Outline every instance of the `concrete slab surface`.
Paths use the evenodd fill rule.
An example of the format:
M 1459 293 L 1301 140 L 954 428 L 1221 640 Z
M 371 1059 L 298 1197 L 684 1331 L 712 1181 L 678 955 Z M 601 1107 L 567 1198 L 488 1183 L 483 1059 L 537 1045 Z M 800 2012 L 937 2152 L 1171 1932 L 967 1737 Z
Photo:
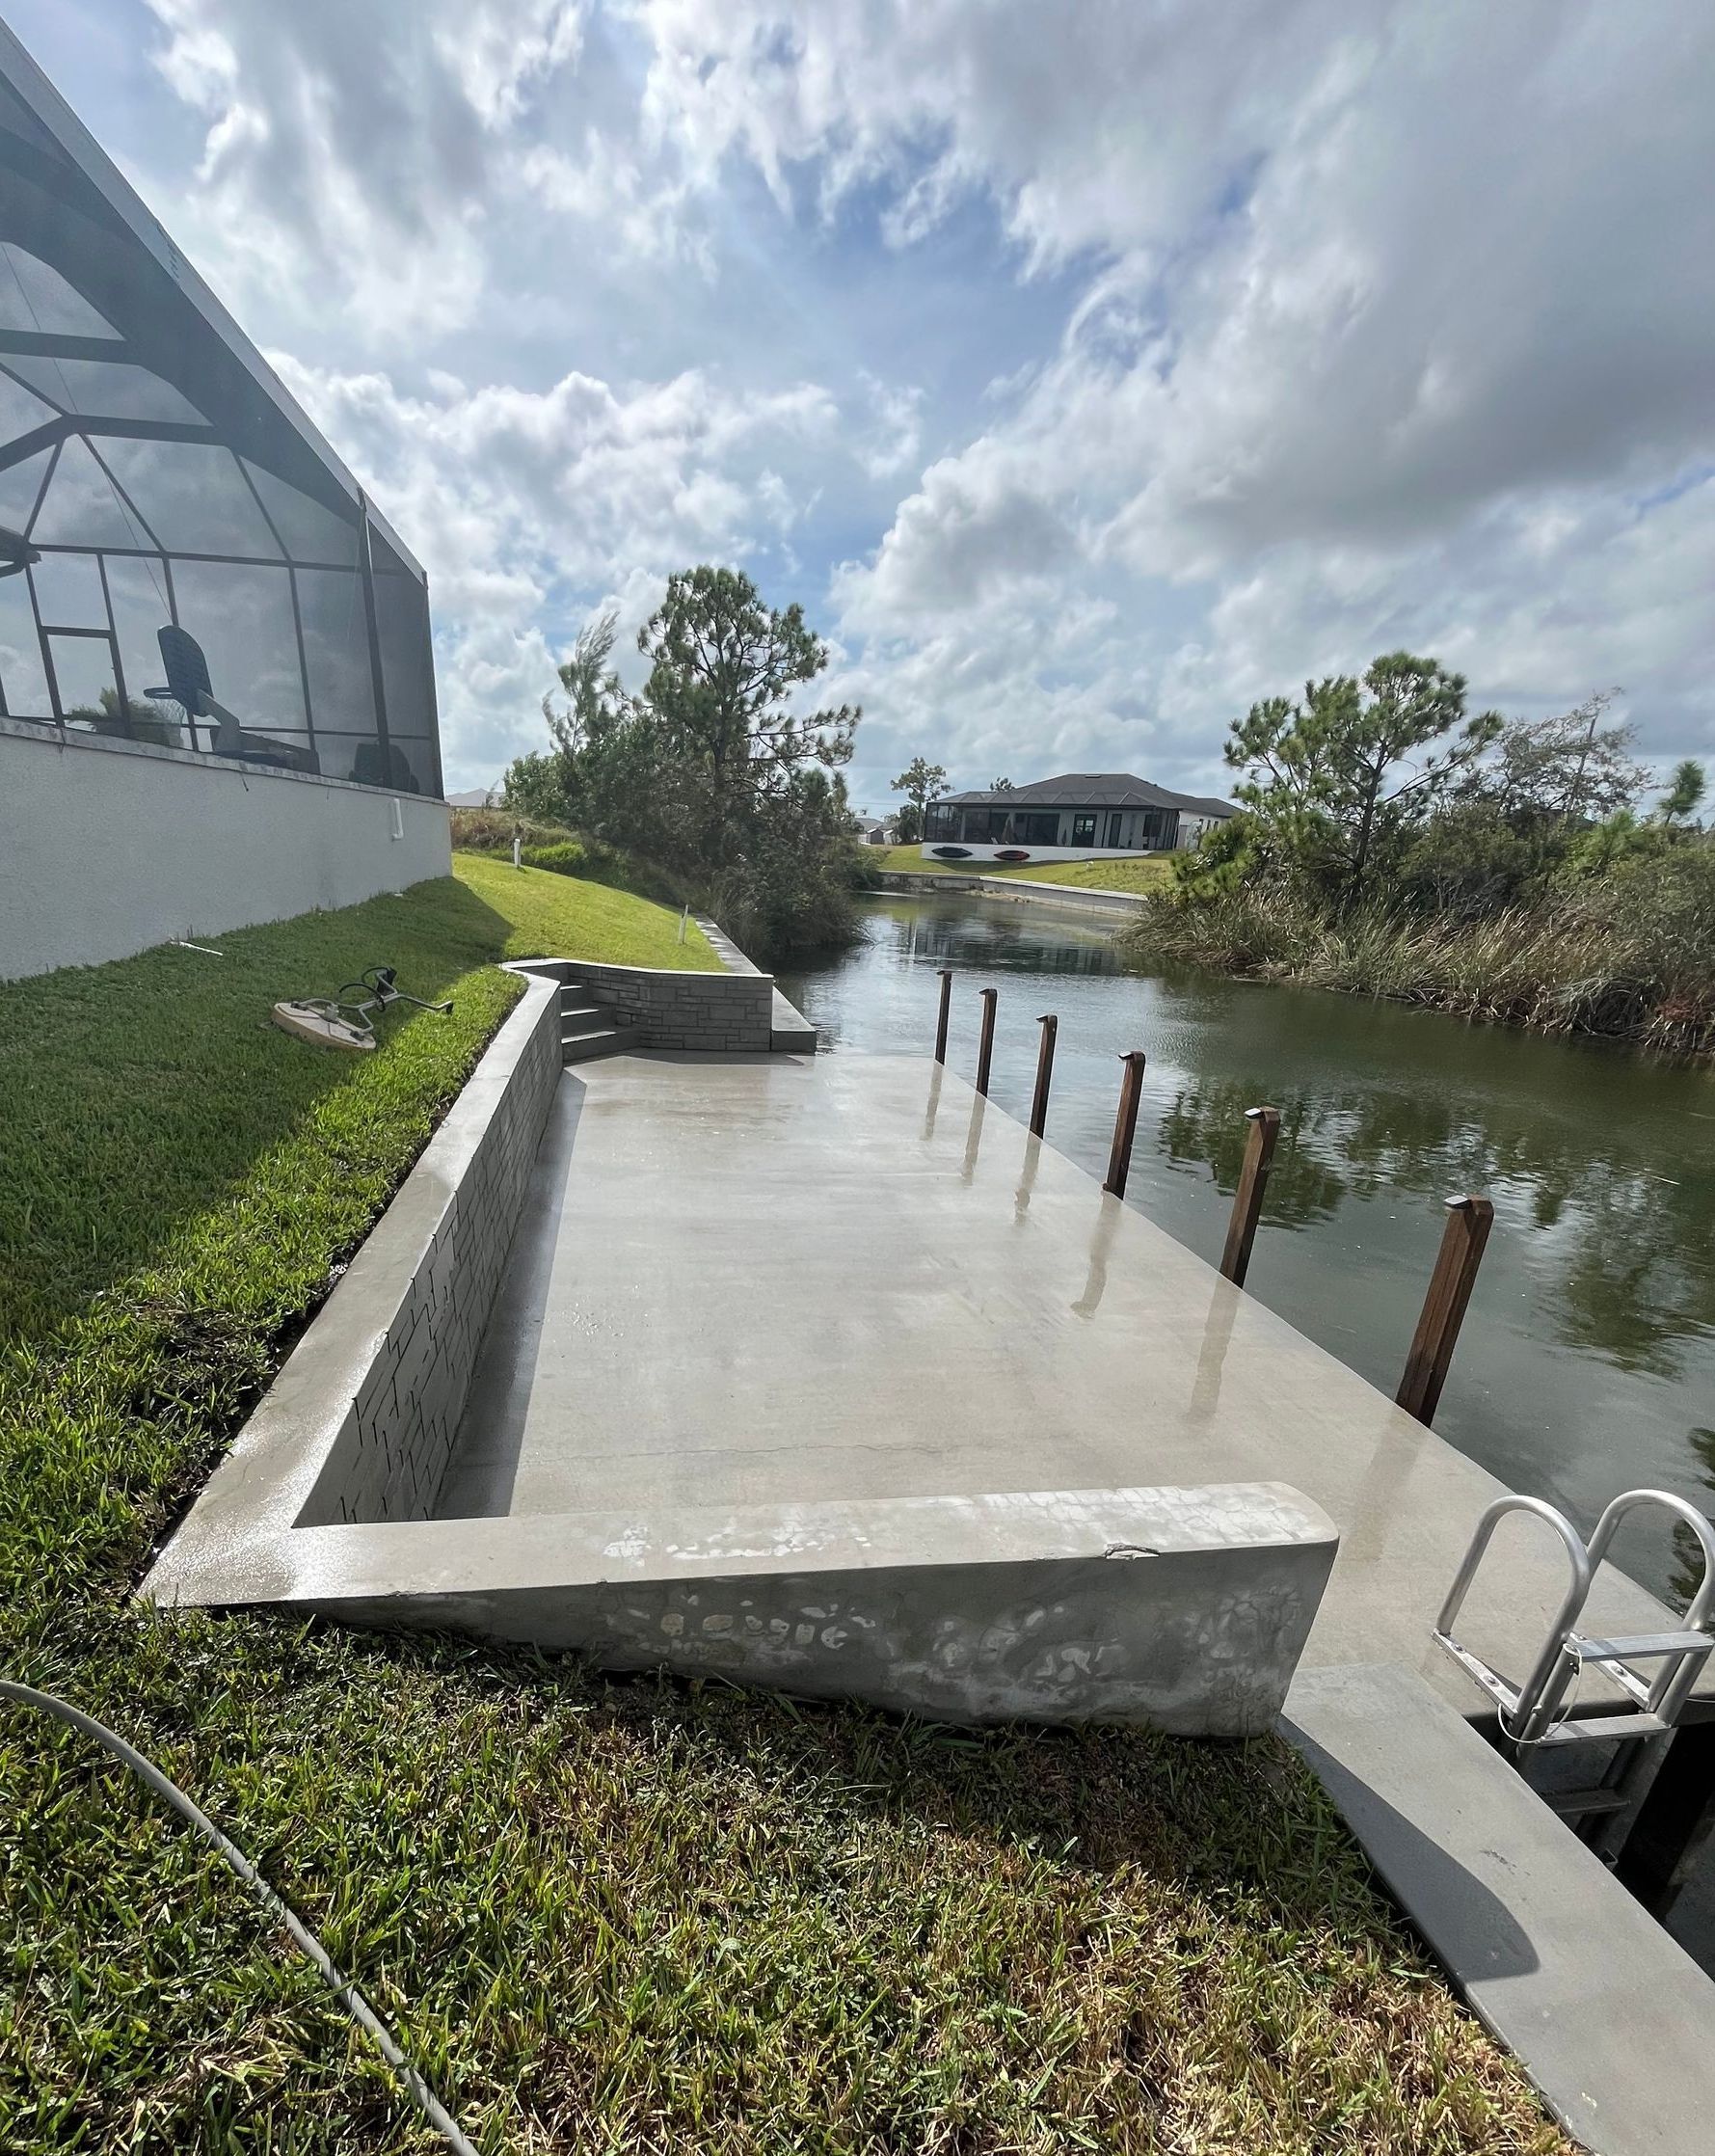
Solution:
M 1373 1666 L 1300 1672 L 1281 1726 L 1319 1776 L 1382 1876 L 1484 2021 L 1512 2049 L 1558 2118 L 1597 2156 L 1685 2156 L 1715 2145 L 1715 1985 L 1501 1757 L 1419 1679 L 1404 1669 Z
M 1474 1689 L 1428 1642 L 1433 1617 L 1481 1511 L 1502 1485 L 1018 1124 L 927 1060 L 877 1057 L 689 1059 L 624 1056 L 565 1075 L 437 1510 L 447 1518 L 1281 1481 L 1303 1493 L 1335 1521 L 1342 1546 L 1305 1657 L 1308 1666 L 1386 1659 L 1416 1668 L 1465 1711 L 1479 1705 Z M 1563 1588 L 1560 1557 L 1524 1523 L 1502 1527 L 1461 1627 L 1476 1648 L 1514 1673 L 1534 1656 Z M 1591 1630 L 1654 1631 L 1668 1620 L 1644 1590 L 1605 1568 L 1586 1612 Z

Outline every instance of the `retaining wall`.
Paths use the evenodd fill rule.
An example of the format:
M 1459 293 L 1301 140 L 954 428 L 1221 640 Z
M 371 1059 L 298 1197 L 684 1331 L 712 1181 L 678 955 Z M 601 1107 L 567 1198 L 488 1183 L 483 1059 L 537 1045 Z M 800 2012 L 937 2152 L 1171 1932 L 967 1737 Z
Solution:
M 243 927 L 347 905 L 450 873 L 449 812 L 440 800 L 77 731 L 62 733 L 0 718 L 0 979 L 128 957 L 174 937 L 207 937 Z
M 432 1511 L 555 1088 L 562 1078 L 557 985 L 532 981 L 390 1204 L 303 1336 L 170 1546 L 187 1557 L 303 1526 L 422 1520 Z
M 576 980 L 622 1022 L 635 1029 L 635 1044 L 639 1047 L 718 1053 L 768 1052 L 771 1046 L 773 978 L 759 972 L 654 970 L 577 960 L 520 960 L 514 970 L 561 982 Z

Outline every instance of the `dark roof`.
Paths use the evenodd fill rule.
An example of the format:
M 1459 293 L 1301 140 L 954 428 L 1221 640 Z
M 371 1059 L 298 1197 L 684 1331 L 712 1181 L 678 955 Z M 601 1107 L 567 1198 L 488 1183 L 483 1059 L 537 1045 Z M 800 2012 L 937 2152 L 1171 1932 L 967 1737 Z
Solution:
M 1233 803 L 1215 797 L 1200 797 L 1175 793 L 1128 773 L 1069 773 L 999 791 L 974 791 L 942 797 L 953 806 L 1014 805 L 1021 807 L 1087 808 L 1168 808 L 1192 813 L 1226 817 L 1236 813 Z

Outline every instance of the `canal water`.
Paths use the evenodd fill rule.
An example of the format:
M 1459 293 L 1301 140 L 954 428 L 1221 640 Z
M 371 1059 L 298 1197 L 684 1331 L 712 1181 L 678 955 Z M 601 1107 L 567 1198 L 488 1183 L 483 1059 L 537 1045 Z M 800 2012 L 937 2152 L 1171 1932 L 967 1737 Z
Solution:
M 1442 1230 L 1444 1199 L 1471 1191 L 1494 1199 L 1495 1224 L 1434 1427 L 1511 1486 L 1563 1505 L 1586 1532 L 1609 1497 L 1628 1486 L 1663 1486 L 1715 1510 L 1715 1073 L 1591 1044 L 1554 1041 L 1353 997 L 1231 981 L 1195 971 L 1128 971 L 1113 952 L 1110 930 L 1040 909 L 951 897 L 869 901 L 862 945 L 780 981 L 835 1052 L 932 1052 L 940 967 L 956 969 L 949 1066 L 974 1074 L 979 988 L 1001 991 L 991 1097 L 1022 1119 L 1028 1116 L 1041 1011 L 1059 1018 L 1048 1141 L 1098 1175 L 1105 1172 L 1123 1051 L 1141 1047 L 1149 1059 L 1127 1200 L 1213 1263 L 1219 1255 L 1250 1105 L 1273 1102 L 1284 1119 L 1246 1287 L 1296 1326 L 1391 1394 L 1398 1379 Z M 1646 1526 L 1615 1550 L 1620 1563 L 1655 1593 L 1684 1601 L 1688 1553 Z

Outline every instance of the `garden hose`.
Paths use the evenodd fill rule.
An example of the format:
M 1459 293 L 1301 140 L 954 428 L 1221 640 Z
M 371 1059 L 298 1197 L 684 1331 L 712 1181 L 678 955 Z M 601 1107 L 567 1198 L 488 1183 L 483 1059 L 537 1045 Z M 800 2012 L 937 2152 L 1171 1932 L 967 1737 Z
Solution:
M 0 1678 L 0 1697 L 46 1712 L 88 1737 L 116 1757 L 211 1845 L 231 1871 L 243 1881 L 288 1932 L 354 2020 L 366 2032 L 429 2123 L 456 2156 L 477 2156 L 476 2150 L 406 2057 L 394 2037 L 355 1984 L 342 1974 L 316 1938 L 257 1872 L 241 1850 L 156 1766 L 113 1731 L 57 1696 L 15 1682 Z

